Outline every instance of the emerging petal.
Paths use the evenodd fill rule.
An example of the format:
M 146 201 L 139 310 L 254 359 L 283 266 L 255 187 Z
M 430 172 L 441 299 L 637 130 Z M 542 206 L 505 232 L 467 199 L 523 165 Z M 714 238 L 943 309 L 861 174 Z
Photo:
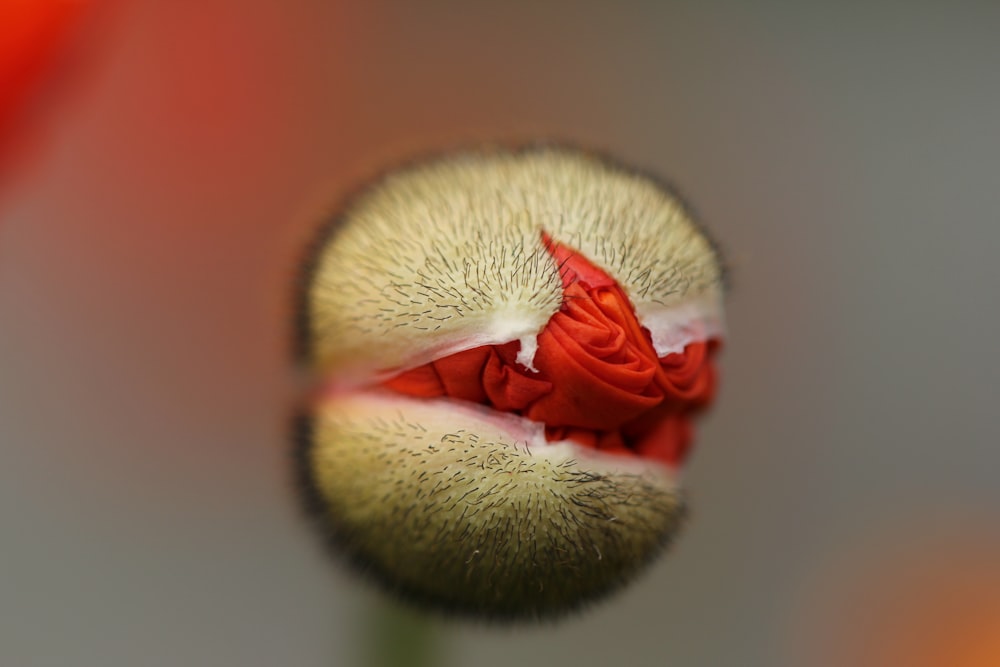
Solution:
M 558 262 L 565 291 L 562 305 L 539 334 L 532 370 L 519 363 L 520 342 L 483 346 L 458 352 L 405 372 L 383 383 L 389 389 L 412 396 L 455 398 L 518 414 L 545 425 L 550 440 L 572 440 L 585 446 L 651 457 L 673 466 L 681 464 L 689 450 L 692 415 L 709 404 L 715 388 L 713 356 L 718 347 L 717 340 L 688 343 L 683 353 L 673 353 L 658 359 L 649 332 L 640 325 L 628 297 L 612 278 L 574 251 L 545 235 L 546 248 Z

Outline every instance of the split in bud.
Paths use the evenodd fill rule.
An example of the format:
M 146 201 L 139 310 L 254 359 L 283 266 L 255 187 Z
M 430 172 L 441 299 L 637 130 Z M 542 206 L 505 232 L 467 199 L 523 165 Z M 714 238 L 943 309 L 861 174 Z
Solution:
M 447 397 L 485 405 L 495 410 L 514 413 L 545 425 L 548 441 L 569 441 L 608 452 L 652 458 L 674 467 L 684 462 L 692 438 L 690 420 L 695 412 L 709 403 L 716 387 L 712 356 L 718 346 L 717 339 L 689 343 L 683 351 L 658 358 L 648 332 L 640 325 L 626 294 L 612 278 L 574 251 L 543 234 L 543 243 L 558 265 L 564 288 L 562 305 L 539 334 L 532 353 L 524 356 L 524 339 L 500 345 L 481 346 L 446 356 L 397 375 L 383 384 L 388 388 L 410 396 Z

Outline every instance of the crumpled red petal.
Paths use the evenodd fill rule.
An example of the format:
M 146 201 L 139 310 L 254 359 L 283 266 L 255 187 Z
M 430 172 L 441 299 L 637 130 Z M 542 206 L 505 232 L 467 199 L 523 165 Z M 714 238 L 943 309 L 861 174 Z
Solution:
M 385 382 L 385 387 L 411 396 L 456 398 L 519 414 L 545 424 L 547 438 L 552 441 L 567 439 L 602 451 L 648 457 L 676 466 L 686 459 L 692 440 L 691 416 L 711 403 L 717 383 L 713 359 L 721 343 L 716 339 L 688 344 L 683 352 L 657 358 L 648 332 L 639 323 L 627 296 L 614 280 L 575 251 L 552 241 L 546 234 L 542 240 L 559 265 L 564 285 L 563 305 L 542 330 L 533 364 L 537 373 L 516 362 L 520 342 L 483 346 L 453 354 L 407 371 Z

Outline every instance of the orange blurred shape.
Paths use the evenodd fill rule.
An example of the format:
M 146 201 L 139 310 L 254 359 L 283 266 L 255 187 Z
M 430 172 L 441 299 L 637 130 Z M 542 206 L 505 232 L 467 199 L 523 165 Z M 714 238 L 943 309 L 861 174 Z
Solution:
M 893 591 L 894 602 L 884 606 L 885 620 L 868 629 L 880 631 L 869 634 L 862 643 L 863 664 L 875 667 L 902 665 L 914 667 L 1000 667 L 1000 585 L 994 563 L 987 572 L 978 566 L 966 570 L 962 562 L 953 562 L 936 571 L 930 571 L 907 582 L 895 582 L 906 589 Z
M 47 76 L 52 72 L 71 39 L 74 29 L 90 2 L 86 0 L 0 0 L 0 156 L 4 151 L 17 131 L 32 97 L 39 89 Z
M 918 538 L 897 536 L 898 544 L 869 551 L 865 557 L 826 579 L 823 593 L 813 599 L 811 618 L 807 623 L 810 640 L 805 656 L 798 656 L 792 664 L 864 667 L 1000 667 L 1000 539 L 991 536 L 992 521 L 928 534 Z
M 951 552 L 950 557 L 937 554 L 920 563 L 903 568 L 902 576 L 887 575 L 889 581 L 883 596 L 891 601 L 885 608 L 886 618 L 882 636 L 868 636 L 873 665 L 910 665 L 914 667 L 1000 667 L 1000 561 L 994 560 L 999 554 L 994 553 L 988 558 L 980 551 Z

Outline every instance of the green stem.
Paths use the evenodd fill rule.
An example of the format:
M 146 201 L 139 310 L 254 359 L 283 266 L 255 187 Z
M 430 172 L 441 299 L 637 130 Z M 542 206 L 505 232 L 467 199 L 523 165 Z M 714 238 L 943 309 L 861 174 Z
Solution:
M 370 609 L 366 625 L 363 662 L 366 667 L 441 667 L 444 658 L 440 654 L 440 643 L 433 622 L 426 617 L 385 599 L 378 599 Z

